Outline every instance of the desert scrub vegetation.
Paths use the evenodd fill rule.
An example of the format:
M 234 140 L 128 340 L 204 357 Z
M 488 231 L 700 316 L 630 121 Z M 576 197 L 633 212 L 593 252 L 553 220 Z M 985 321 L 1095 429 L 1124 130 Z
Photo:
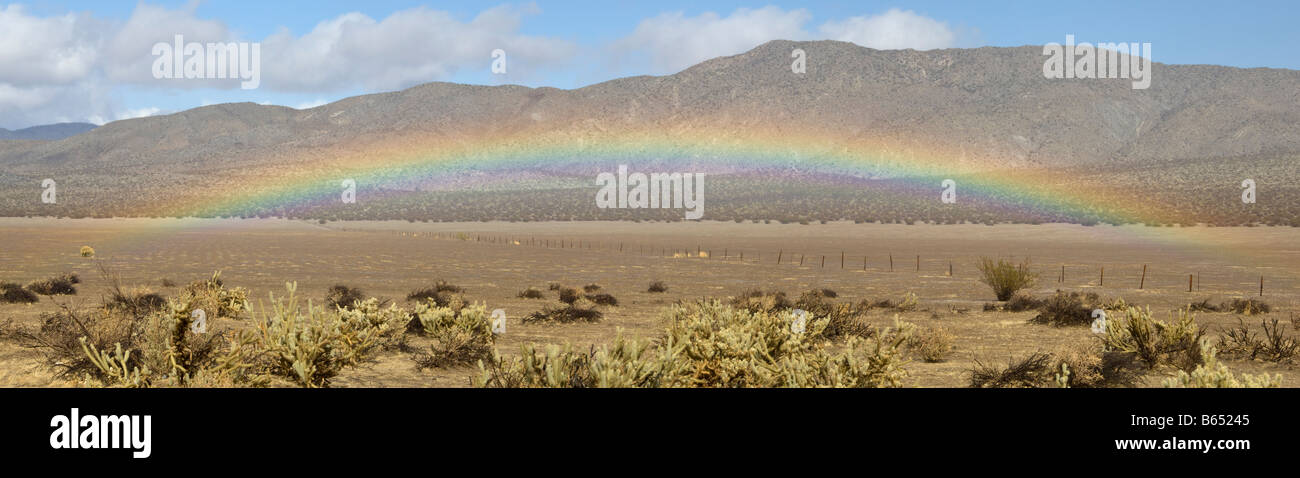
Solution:
M 0 282 L 0 303 L 13 304 L 13 303 L 24 304 L 34 303 L 39 301 L 38 295 L 22 287 L 20 284 L 12 282 Z
M 1201 364 L 1204 332 L 1194 322 L 1194 314 L 1185 309 L 1178 309 L 1176 318 L 1167 323 L 1153 318 L 1148 308 L 1129 307 L 1120 319 L 1108 319 L 1102 341 L 1106 351 L 1113 351 L 1131 354 L 1141 361 L 1151 370 L 1161 366 L 1172 366 L 1185 371 L 1190 370 Z
M 574 302 L 557 305 L 546 305 L 541 310 L 533 312 L 522 318 L 522 323 L 542 323 L 546 322 L 561 323 L 570 323 L 583 322 L 592 323 L 599 322 L 603 317 L 603 313 L 597 309 L 595 303 L 582 299 Z
M 80 257 L 92 258 L 95 254 L 95 250 L 89 246 L 81 246 L 79 251 Z
M 542 291 L 534 287 L 528 287 L 528 288 L 518 293 L 517 298 L 535 299 L 541 299 L 545 297 Z
M 1262 300 L 1251 298 L 1235 298 L 1226 302 L 1220 306 L 1221 310 L 1239 314 L 1249 315 L 1266 314 L 1271 311 L 1271 306 Z
M 1059 290 L 1050 297 L 1039 302 L 1038 307 L 1039 313 L 1029 321 L 1033 323 L 1050 325 L 1059 327 L 1068 326 L 1087 326 L 1094 320 L 1091 315 L 1094 310 L 1103 308 L 1099 296 L 1094 293 L 1082 294 L 1078 292 L 1064 292 Z
M 925 327 L 923 328 L 915 328 L 907 332 L 906 344 L 908 349 L 920 357 L 923 361 L 931 363 L 944 362 L 954 349 L 954 337 L 947 329 L 939 327 Z
M 345 367 L 352 366 L 366 359 L 385 342 L 387 336 L 400 333 L 407 314 L 397 313 L 368 314 L 364 311 L 331 310 L 308 303 L 303 308 L 296 295 L 297 283 L 286 283 L 287 297 L 280 299 L 270 296 L 270 308 L 261 307 L 255 315 L 257 325 L 252 334 L 252 344 L 262 353 L 266 355 L 265 372 L 288 379 L 300 387 L 324 387 Z
M 668 291 L 668 286 L 665 282 L 661 281 L 652 281 L 648 287 L 647 292 L 652 293 L 664 293 Z
M 1132 355 L 1121 352 L 1106 351 L 1100 341 L 1092 340 L 1049 353 L 1038 351 L 1020 358 L 1010 357 L 1005 366 L 988 365 L 978 360 L 970 373 L 970 386 L 974 388 L 1038 388 L 1051 387 L 1074 388 L 1107 388 L 1136 386 L 1148 370 L 1144 365 L 1136 363 Z
M 242 287 L 226 288 L 220 271 L 215 271 L 211 277 L 205 280 L 196 281 L 188 285 L 180 292 L 179 297 L 182 302 L 192 303 L 195 308 L 204 310 L 208 316 L 216 318 L 240 318 L 246 313 L 251 311 L 251 304 L 248 299 L 248 290 Z
M 34 293 L 47 296 L 60 295 L 75 295 L 77 292 L 75 285 L 80 283 L 80 278 L 75 274 L 67 273 L 58 276 L 34 281 L 27 284 L 26 289 Z
M 1035 352 L 1018 359 L 1014 357 L 1009 358 L 1006 366 L 986 365 L 977 359 L 970 378 L 970 387 L 975 388 L 1038 388 L 1056 379 L 1051 354 L 1040 352 Z
M 1008 301 L 1017 291 L 1031 287 L 1035 284 L 1038 275 L 1030 271 L 1030 263 L 1028 259 L 1018 264 L 999 259 L 996 263 L 991 258 L 984 257 L 975 265 L 981 276 L 980 281 L 992 288 L 998 301 Z
M 803 328 L 792 326 L 796 318 L 787 313 L 752 312 L 717 301 L 697 301 L 673 305 L 663 313 L 668 325 L 663 335 L 653 342 L 625 339 L 620 333 L 615 342 L 586 352 L 576 351 L 570 346 L 550 346 L 542 353 L 532 343 L 522 346 L 520 356 L 507 359 L 497 356 L 480 364 L 480 375 L 472 380 L 475 386 L 491 387 L 899 387 L 905 377 L 903 350 L 907 335 L 887 332 L 874 334 L 872 341 L 852 337 L 839 353 L 832 353 L 825 342 L 814 338 L 827 323 L 823 320 L 808 320 Z
M 365 294 L 361 289 L 340 284 L 337 284 L 330 287 L 325 296 L 325 304 L 332 309 L 352 309 L 356 303 L 365 300 Z
M 1228 357 L 1250 360 L 1260 360 L 1276 362 L 1292 361 L 1300 350 L 1300 345 L 1294 335 L 1288 333 L 1279 323 L 1278 319 L 1266 320 L 1261 320 L 1262 335 L 1255 333 L 1245 324 L 1244 320 L 1238 319 L 1239 323 L 1237 327 L 1224 330 L 1215 346 L 1218 352 Z
M 1201 347 L 1200 365 L 1190 372 L 1178 371 L 1177 375 L 1163 381 L 1163 385 L 1168 388 L 1280 388 L 1282 378 L 1280 374 L 1271 376 L 1264 374 L 1258 376 L 1244 374 L 1239 378 L 1232 373 L 1226 366 L 1218 362 L 1215 347 Z
M 474 363 L 491 357 L 495 340 L 490 317 L 484 304 L 475 304 L 456 309 L 438 306 L 431 300 L 415 307 L 412 314 L 420 324 L 423 334 L 431 338 L 433 343 L 427 353 L 417 354 L 414 358 L 418 368 L 436 368 Z
M 440 307 L 450 307 L 457 303 L 464 304 L 464 298 L 465 288 L 451 284 L 443 280 L 438 280 L 432 286 L 426 287 L 412 291 L 407 296 L 407 301 L 424 302 L 431 300 Z

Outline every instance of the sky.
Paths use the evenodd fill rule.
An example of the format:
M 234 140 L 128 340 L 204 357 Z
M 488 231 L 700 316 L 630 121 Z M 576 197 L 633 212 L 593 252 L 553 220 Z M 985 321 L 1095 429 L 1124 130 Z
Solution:
M 228 102 L 249 102 L 307 108 L 355 95 L 397 90 L 432 81 L 576 88 L 624 76 L 670 74 L 709 58 L 741 53 L 770 40 L 842 40 L 877 49 L 928 49 L 1061 44 L 1069 33 L 1081 42 L 1150 42 L 1155 62 L 1300 69 L 1300 1 L 1104 1 L 1078 2 L 1008 1 L 808 1 L 804 2 L 646 1 L 425 2 L 393 0 L 341 1 L 63 1 L 0 2 L 0 128 L 14 129 L 41 124 L 84 121 L 98 124 Z M 179 33 L 187 43 L 240 42 L 257 45 L 261 54 L 257 88 L 243 89 L 240 80 L 157 78 L 155 44 L 172 42 Z M 493 72 L 494 51 L 505 52 L 505 72 Z

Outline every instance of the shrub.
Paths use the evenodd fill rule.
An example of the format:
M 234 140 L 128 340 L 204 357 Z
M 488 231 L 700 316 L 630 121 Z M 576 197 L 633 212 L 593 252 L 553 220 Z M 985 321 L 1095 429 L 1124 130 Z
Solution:
M 856 306 L 848 304 L 838 304 L 826 301 L 826 296 L 823 290 L 812 290 L 804 293 L 792 303 L 783 292 L 764 292 L 760 290 L 749 290 L 730 300 L 731 307 L 747 310 L 752 313 L 776 313 L 796 309 L 801 309 L 808 313 L 811 320 L 824 321 L 824 325 L 819 336 L 828 339 L 834 339 L 855 336 L 869 339 L 876 331 L 863 316 L 872 306 L 860 303 Z
M 272 293 L 270 298 L 271 310 L 261 308 L 257 315 L 256 344 L 268 357 L 267 372 L 290 380 L 303 387 L 325 387 L 342 369 L 362 361 L 381 344 L 385 330 L 363 316 L 332 311 L 309 304 L 302 309 L 296 296 L 296 283 L 287 283 L 288 296 L 283 300 L 277 300 Z
M 1087 345 L 1074 347 L 1051 355 L 1058 360 L 1055 370 L 1061 370 L 1057 377 L 1059 385 L 1068 388 L 1134 387 L 1146 368 L 1135 363 L 1132 355 L 1119 352 L 1106 352 L 1100 343 L 1091 342 Z
M 251 306 L 248 300 L 248 291 L 242 287 L 226 288 L 221 277 L 221 271 L 216 271 L 211 278 L 191 283 L 182 290 L 179 297 L 182 302 L 190 303 L 196 308 L 203 309 L 209 317 L 239 318 L 244 312 L 250 311 Z
M 462 295 L 465 291 L 465 288 L 450 284 L 442 280 L 438 280 L 433 286 L 415 290 L 409 293 L 407 297 L 407 301 L 413 301 L 424 302 L 431 299 L 440 307 L 451 307 L 457 302 L 464 303 Z
M 0 303 L 35 303 L 39 300 L 36 294 L 16 283 L 10 282 L 0 282 Z
M 74 274 L 64 274 L 64 275 L 33 281 L 26 286 L 27 290 L 35 293 L 41 295 L 51 296 L 56 295 L 75 295 L 77 291 L 74 285 L 80 282 L 78 276 Z
M 577 289 L 573 288 L 565 287 L 560 289 L 558 296 L 558 300 L 563 303 L 573 305 L 581 296 Z
M 843 353 L 831 354 L 820 341 L 808 339 L 817 334 L 825 321 L 810 320 L 803 333 L 792 331 L 788 314 L 753 313 L 715 301 L 675 304 L 664 313 L 669 327 L 655 345 L 618 337 L 612 347 L 604 346 L 587 353 L 575 352 L 571 346 L 551 347 L 541 356 L 534 345 L 524 345 L 518 358 L 504 359 L 498 356 L 480 366 L 480 376 L 473 380 L 475 386 L 508 387 L 897 387 L 905 376 L 900 348 L 907 337 L 901 334 L 877 334 L 872 343 L 856 338 L 850 339 Z
M 1235 298 L 1230 301 L 1225 303 L 1220 306 L 1221 310 L 1228 311 L 1239 314 L 1250 315 L 1254 315 L 1264 313 L 1269 313 L 1271 309 L 1270 305 L 1260 300 L 1252 298 Z
M 663 293 L 668 290 L 668 286 L 664 282 L 660 281 L 653 281 L 648 288 L 648 292 L 653 293 Z
M 325 299 L 326 305 L 331 308 L 338 309 L 351 309 L 358 302 L 364 299 L 364 293 L 358 288 L 351 287 L 339 284 L 331 287 L 327 292 Z
M 583 296 L 588 300 L 598 305 L 613 306 L 618 306 L 618 300 L 613 296 L 606 293 L 601 293 L 597 294 L 590 294 Z
M 545 297 L 542 291 L 533 287 L 528 287 L 528 288 L 518 293 L 517 298 L 537 299 L 541 299 Z
M 107 298 L 104 307 L 111 309 L 119 309 L 134 315 L 145 315 L 151 312 L 161 310 L 167 304 L 167 300 L 162 296 L 146 288 L 135 288 L 123 291 L 120 287 L 114 287 Z
M 1176 376 L 1165 380 L 1162 384 L 1168 388 L 1277 388 L 1281 386 L 1281 375 L 1270 376 L 1266 374 L 1259 376 L 1245 374 L 1239 379 L 1224 365 L 1217 361 L 1215 348 L 1211 346 L 1201 346 L 1200 351 L 1200 364 L 1191 372 L 1179 371 Z
M 552 305 L 544 306 L 542 310 L 534 312 L 523 318 L 522 322 L 527 323 L 550 322 L 567 323 L 582 322 L 593 323 L 601 320 L 604 314 L 594 308 L 576 303 L 556 306 Z
M 601 286 L 597 284 L 592 283 L 584 286 L 582 291 L 589 293 L 593 293 L 601 289 Z
M 1134 354 L 1150 368 L 1155 368 L 1162 365 L 1172 365 L 1184 370 L 1190 370 L 1200 364 L 1201 354 L 1200 345 L 1204 332 L 1198 328 L 1191 313 L 1186 310 L 1179 310 L 1177 320 L 1170 323 L 1163 322 L 1152 318 L 1149 309 L 1130 308 L 1126 310 L 1125 317 L 1108 323 L 1102 340 L 1107 351 L 1116 351 Z
M 1263 338 L 1251 331 L 1241 319 L 1235 328 L 1225 330 L 1219 338 L 1216 349 L 1225 355 L 1252 360 L 1259 359 L 1269 361 L 1280 362 L 1290 360 L 1300 351 L 1300 346 L 1295 337 L 1290 335 L 1281 327 L 1277 318 L 1271 321 L 1260 321 L 1264 332 Z
M 906 345 L 926 362 L 934 363 L 944 361 L 953 349 L 954 337 L 948 330 L 937 327 L 927 327 L 922 329 L 918 329 L 909 335 Z
M 970 386 L 974 388 L 1038 388 L 1053 380 L 1055 371 L 1052 365 L 1050 353 L 1035 352 L 1019 360 L 1013 358 L 1009 359 L 1007 367 L 987 366 L 977 360 L 974 368 L 971 373 Z
M 1220 312 L 1223 310 L 1219 305 L 1211 304 L 1209 297 L 1198 302 L 1195 302 L 1188 305 L 1187 309 L 1192 312 Z
M 1091 314 L 1097 307 L 1098 298 L 1096 294 L 1090 294 L 1084 295 L 1077 292 L 1066 293 L 1058 290 L 1054 295 L 1040 302 L 1040 313 L 1031 319 L 1029 322 L 1057 326 L 1085 326 L 1091 324 L 1093 320 Z
M 79 253 L 83 257 L 94 257 L 95 253 L 94 249 L 89 246 L 81 246 Z
M 414 357 L 419 368 L 443 367 L 473 363 L 482 359 L 490 358 L 495 340 L 490 317 L 484 304 L 475 304 L 458 310 L 429 304 L 418 305 L 413 313 L 418 318 L 426 335 L 432 338 L 434 342 L 431 346 L 428 354 Z
M 1030 271 L 1030 264 L 1027 259 L 1018 265 L 1007 261 L 999 260 L 995 263 L 990 258 L 981 258 L 981 261 L 976 265 L 981 275 L 981 281 L 991 287 L 999 301 L 1007 301 L 1015 292 L 1033 286 L 1038 276 Z

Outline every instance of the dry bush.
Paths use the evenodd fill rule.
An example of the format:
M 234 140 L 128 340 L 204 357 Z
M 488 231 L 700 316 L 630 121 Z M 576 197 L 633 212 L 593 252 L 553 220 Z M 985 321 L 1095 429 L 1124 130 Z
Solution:
M 603 318 L 603 313 L 595 309 L 593 304 L 589 304 L 582 302 L 576 302 L 572 304 L 546 305 L 540 310 L 523 317 L 522 323 L 540 323 L 544 322 L 567 323 L 583 322 L 592 323 L 598 322 Z
M 39 299 L 36 294 L 24 288 L 19 284 L 11 282 L 0 282 L 0 303 L 37 303 Z
M 1300 350 L 1300 345 L 1294 335 L 1288 334 L 1285 329 L 1280 326 L 1278 319 L 1260 321 L 1264 333 L 1262 337 L 1250 330 L 1243 320 L 1239 319 L 1239 326 L 1224 330 L 1216 345 L 1218 351 L 1228 357 L 1252 360 L 1258 359 L 1267 361 L 1280 362 L 1292 360 Z
M 528 288 L 518 293 L 517 298 L 540 299 L 544 298 L 544 295 L 542 291 L 536 288 L 532 287 L 528 287 Z
M 564 287 L 559 290 L 558 296 L 558 300 L 563 303 L 572 305 L 580 299 L 581 295 L 577 289 L 568 287 Z
M 1029 322 L 1060 327 L 1065 326 L 1085 326 L 1091 324 L 1093 320 L 1090 314 L 1101 306 L 1099 298 L 1096 293 L 1082 294 L 1075 292 L 1066 293 L 1058 290 L 1054 295 L 1040 302 L 1039 314 L 1032 318 Z
M 947 329 L 936 327 L 928 327 L 915 329 L 909 336 L 906 343 L 909 349 L 917 354 L 926 362 L 934 363 L 945 361 L 954 348 L 954 337 Z
M 584 292 L 591 293 L 601 290 L 601 286 L 595 283 L 591 283 L 586 285 L 582 288 Z
M 662 281 L 654 281 L 648 286 L 647 292 L 654 293 L 662 293 L 667 292 L 668 288 L 667 284 Z
M 1219 312 L 1223 311 L 1220 305 L 1216 305 L 1210 302 L 1209 297 L 1198 302 L 1194 302 L 1188 305 L 1187 309 L 1192 312 Z
M 167 303 L 167 299 L 147 288 L 140 287 L 124 290 L 118 285 L 114 284 L 111 289 L 104 305 L 106 308 L 122 310 L 133 315 L 144 315 L 155 311 L 162 310 Z
M 1191 370 L 1201 363 L 1201 340 L 1205 332 L 1199 329 L 1194 320 L 1194 315 L 1185 309 L 1180 309 L 1176 320 L 1168 323 L 1152 318 L 1149 308 L 1141 309 L 1132 307 L 1127 309 L 1122 319 L 1110 319 L 1102 340 L 1106 350 L 1133 354 L 1150 368 L 1166 365 L 1173 366 L 1183 370 Z
M 851 338 L 842 353 L 834 354 L 828 351 L 824 341 L 813 339 L 824 325 L 824 321 L 810 321 L 803 332 L 792 331 L 790 314 L 755 313 L 715 301 L 678 303 L 664 312 L 669 327 L 656 344 L 625 339 L 620 335 L 612 346 L 603 346 L 586 353 L 575 352 L 571 346 L 551 347 L 542 355 L 532 344 L 522 346 L 521 357 L 506 359 L 496 356 L 480 366 L 481 374 L 472 382 L 477 386 L 500 387 L 898 387 L 905 376 L 901 348 L 906 340 L 905 334 L 877 333 L 873 341 Z
M 764 292 L 760 290 L 749 290 L 730 300 L 731 307 L 747 310 L 752 313 L 765 313 L 772 314 L 797 309 L 804 310 L 812 321 L 825 322 L 819 336 L 828 339 L 845 338 L 855 336 L 868 339 L 875 333 L 875 329 L 865 317 L 865 313 L 872 307 L 861 302 L 857 305 L 835 303 L 826 300 L 825 290 L 812 290 L 804 293 L 794 301 L 790 301 L 782 291 Z
M 458 310 L 434 305 L 430 303 L 417 305 L 413 313 L 422 326 L 425 334 L 433 339 L 429 353 L 417 355 L 414 359 L 419 368 L 436 368 L 468 364 L 491 357 L 495 341 L 490 318 L 485 305 L 477 304 L 464 307 Z
M 79 277 L 75 274 L 69 274 L 33 281 L 26 286 L 26 289 L 36 294 L 49 296 L 58 295 L 75 295 L 77 291 L 74 285 L 80 283 Z
M 94 257 L 95 253 L 94 249 L 89 246 L 81 246 L 79 252 L 82 257 Z
M 325 302 L 328 307 L 332 309 L 352 309 L 356 303 L 365 299 L 365 294 L 358 288 L 348 286 L 340 284 L 336 284 L 329 289 L 325 297 Z
M 226 288 L 221 277 L 221 271 L 216 271 L 211 278 L 194 282 L 186 286 L 179 294 L 179 301 L 187 303 L 191 303 L 195 309 L 203 309 L 209 317 L 234 318 L 240 318 L 245 313 L 250 311 L 251 306 L 248 299 L 248 290 L 241 287 Z M 112 283 L 117 282 L 115 275 Z
M 1220 306 L 1220 310 L 1227 311 L 1239 314 L 1252 315 L 1269 313 L 1271 310 L 1271 306 L 1263 301 L 1255 298 L 1235 298 L 1230 301 L 1226 302 Z
M 463 296 L 465 289 L 459 286 L 453 285 L 439 279 L 433 286 L 427 287 L 410 292 L 407 297 L 407 301 L 425 302 L 432 299 L 439 307 L 446 307 L 451 306 L 453 302 L 464 302 Z
M 1057 379 L 1060 385 L 1069 388 L 1107 388 L 1136 386 L 1146 368 L 1133 360 L 1133 355 L 1119 352 L 1105 352 L 1100 343 L 1094 341 L 1084 345 L 1080 345 L 1052 354 L 1057 360 L 1056 370 L 1060 370 Z
M 1055 373 L 1050 354 L 1039 352 L 1034 352 L 1023 358 L 1018 360 L 1014 358 L 1009 359 L 1006 367 L 999 367 L 995 365 L 987 366 L 977 360 L 974 368 L 971 373 L 970 386 L 974 388 L 1039 388 L 1054 380 Z
M 1036 299 L 1027 294 L 1016 293 L 1008 300 L 1003 304 L 987 303 L 983 306 L 984 311 L 994 311 L 1019 312 L 1038 309 L 1043 306 L 1044 300 Z
M 597 294 L 588 294 L 583 297 L 586 299 L 597 305 L 610 306 L 618 306 L 618 300 L 612 295 L 605 293 L 601 293 Z
M 1000 259 L 996 263 L 991 259 L 982 257 L 977 267 L 981 275 L 981 281 L 991 287 L 999 301 L 1008 301 L 1017 291 L 1034 286 L 1038 275 L 1030 271 L 1030 263 L 1027 259 L 1018 265 Z

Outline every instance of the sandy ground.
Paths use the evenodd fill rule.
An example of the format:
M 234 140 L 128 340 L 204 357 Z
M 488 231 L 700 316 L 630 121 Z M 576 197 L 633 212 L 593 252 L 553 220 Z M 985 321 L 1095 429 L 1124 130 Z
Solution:
M 1034 313 L 983 313 L 982 304 L 994 300 L 991 291 L 977 280 L 974 263 L 980 256 L 1030 258 L 1041 275 L 1035 296 L 1062 290 L 1090 291 L 1151 307 L 1159 318 L 1193 300 L 1256 296 L 1263 275 L 1265 300 L 1275 308 L 1268 316 L 1289 326 L 1300 297 L 1300 228 L 1165 228 L 1058 225 L 950 225 L 667 223 L 446 223 L 356 222 L 322 224 L 289 220 L 61 219 L 0 218 L 0 280 L 23 282 L 71 271 L 83 278 L 78 295 L 58 299 L 73 305 L 97 305 L 106 287 L 94 263 L 105 262 L 129 285 L 146 285 L 166 294 L 176 290 L 159 285 L 164 278 L 182 285 L 222 269 L 227 285 L 251 288 L 254 299 L 283 292 L 285 281 L 298 281 L 300 294 L 320 299 L 334 283 L 358 287 L 370 295 L 403 300 L 407 292 L 440 279 L 467 288 L 467 298 L 507 312 L 510 328 L 497 347 L 508 354 L 525 342 L 592 344 L 610 341 L 621 328 L 628 335 L 653 336 L 662 329 L 659 310 L 679 299 L 730 296 L 752 288 L 777 289 L 794 295 L 811 288 L 832 288 L 845 300 L 900 298 L 909 291 L 919 295 L 922 310 L 901 314 L 906 321 L 948 328 L 956 337 L 956 349 L 946 363 L 909 363 L 910 386 L 964 386 L 974 360 L 999 362 L 1037 350 L 1048 351 L 1094 339 L 1086 328 L 1056 328 L 1026 323 Z M 515 294 L 531 285 L 544 290 L 551 281 L 573 286 L 597 283 L 620 301 L 599 324 L 523 325 L 518 319 L 554 300 L 519 299 Z M 338 377 L 333 386 L 426 387 L 466 387 L 472 368 L 416 371 L 409 355 L 393 352 Z M 63 386 L 39 366 L 35 352 L 0 343 L 0 386 Z M 36 305 L 0 305 L 0 318 L 33 324 L 58 305 L 46 298 Z M 1300 386 L 1300 376 L 1288 365 L 1232 361 L 1226 363 L 1237 372 L 1282 372 L 1286 386 Z M 1200 312 L 1196 320 L 1214 336 L 1243 316 Z M 665 294 L 647 293 L 646 286 L 657 279 L 671 287 Z M 95 260 L 78 256 L 82 244 L 96 248 Z M 891 325 L 893 313 L 880 312 L 874 324 Z M 1259 316 L 1245 319 L 1258 329 Z M 1195 291 L 1187 292 L 1189 274 Z

